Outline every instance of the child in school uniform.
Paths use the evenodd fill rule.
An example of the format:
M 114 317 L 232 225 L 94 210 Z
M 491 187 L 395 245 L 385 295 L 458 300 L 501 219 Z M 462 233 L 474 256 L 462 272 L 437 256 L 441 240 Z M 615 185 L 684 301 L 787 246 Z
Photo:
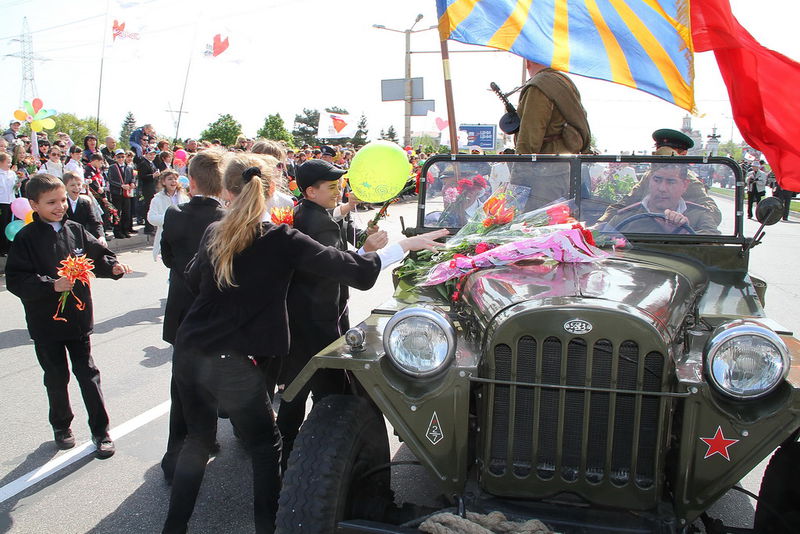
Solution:
M 201 241 L 197 255 L 187 270 L 187 283 L 197 296 L 178 330 L 173 363 L 178 389 L 183 403 L 188 432 L 175 469 L 169 509 L 163 533 L 184 533 L 193 510 L 216 433 L 217 413 L 214 400 L 226 411 L 252 457 L 254 509 L 256 533 L 273 533 L 280 483 L 281 440 L 268 399 L 264 373 L 272 364 L 288 350 L 289 334 L 286 316 L 286 292 L 293 273 L 301 269 L 364 289 L 373 285 L 381 269 L 402 258 L 406 250 L 420 250 L 437 246 L 433 240 L 446 234 L 446 230 L 402 240 L 386 250 L 361 256 L 322 245 L 285 224 L 277 225 L 264 221 L 273 168 L 265 159 L 241 171 L 239 154 L 234 154 L 224 173 L 225 193 L 232 199 L 226 218 L 209 226 Z
M 70 171 L 66 171 L 62 177 L 67 193 L 67 218 L 79 223 L 104 246 L 107 246 L 102 221 L 98 218 L 94 208 L 93 199 L 87 196 L 82 194 L 84 187 L 83 179 L 80 175 Z
M 315 354 L 345 333 L 349 326 L 347 307 L 349 288 L 327 277 L 307 272 L 295 272 L 287 296 L 291 345 L 282 367 L 279 383 L 288 385 Z M 296 171 L 296 180 L 303 196 L 294 212 L 293 227 L 324 246 L 331 246 L 343 251 L 348 251 L 349 227 L 332 218 L 331 212 L 338 206 L 342 191 L 341 178 L 347 171 L 321 159 L 314 159 L 299 166 Z M 346 376 L 342 370 L 320 370 L 303 390 L 290 402 L 281 400 L 277 421 L 283 440 L 283 466 L 285 470 L 296 436 L 304 419 L 307 396 L 313 391 L 314 402 L 327 395 L 345 393 L 347 388 Z M 376 227 L 372 227 L 366 232 L 372 234 L 366 239 L 362 252 L 376 251 L 387 244 L 387 234 Z
M 65 187 L 61 180 L 51 175 L 37 174 L 29 180 L 26 192 L 34 212 L 33 221 L 21 229 L 12 243 L 6 266 L 6 281 L 8 289 L 22 300 L 28 328 L 38 360 L 44 372 L 44 382 L 50 406 L 49 417 L 57 446 L 63 450 L 75 446 L 75 439 L 70 428 L 73 417 L 68 395 L 69 368 L 67 361 L 67 351 L 88 413 L 90 430 L 98 458 L 106 458 L 115 454 L 114 444 L 108 434 L 109 422 L 100 385 L 100 374 L 92 359 L 90 337 L 93 327 L 93 313 L 90 289 L 81 282 L 73 282 L 57 274 L 62 260 L 83 255 L 94 261 L 94 276 L 118 279 L 130 271 L 129 267 L 118 262 L 113 252 L 103 246 L 80 224 L 66 218 L 68 202 Z M 71 291 L 62 310 L 59 301 L 62 292 Z

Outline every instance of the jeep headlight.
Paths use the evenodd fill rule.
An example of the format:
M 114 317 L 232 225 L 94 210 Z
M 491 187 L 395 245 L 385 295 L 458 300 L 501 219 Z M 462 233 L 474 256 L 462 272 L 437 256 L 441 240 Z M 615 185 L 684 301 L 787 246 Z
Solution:
M 705 349 L 705 366 L 707 374 L 712 382 L 722 393 L 735 398 L 756 398 L 767 394 L 776 388 L 785 378 L 789 369 L 789 357 L 787 348 L 779 336 L 769 329 L 755 321 L 739 320 L 720 326 L 712 335 Z
M 384 349 L 391 362 L 403 372 L 416 377 L 423 377 L 435 374 L 442 370 L 453 357 L 456 347 L 455 327 L 445 314 L 428 308 L 411 307 L 400 311 L 391 318 L 385 328 L 383 338 Z

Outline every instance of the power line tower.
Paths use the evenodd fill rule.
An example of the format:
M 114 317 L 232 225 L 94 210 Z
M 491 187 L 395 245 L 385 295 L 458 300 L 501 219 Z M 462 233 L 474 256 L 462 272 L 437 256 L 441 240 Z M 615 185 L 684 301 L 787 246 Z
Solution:
M 23 22 L 22 33 L 19 39 L 14 40 L 21 42 L 21 51 L 16 54 L 8 54 L 9 57 L 20 57 L 22 64 L 22 74 L 20 96 L 20 103 L 31 100 L 38 95 L 38 93 L 35 82 L 33 64 L 34 60 L 44 60 L 44 58 L 38 58 L 34 57 L 32 43 L 32 39 L 28 24 L 27 17 L 23 17 Z

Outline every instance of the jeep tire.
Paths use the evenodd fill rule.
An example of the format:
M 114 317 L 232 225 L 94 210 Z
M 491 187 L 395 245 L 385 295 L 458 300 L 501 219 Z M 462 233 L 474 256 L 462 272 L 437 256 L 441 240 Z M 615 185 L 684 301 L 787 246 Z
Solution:
M 366 472 L 389 462 L 389 445 L 384 418 L 369 400 L 353 395 L 329 395 L 315 403 L 309 416 L 302 426 L 294 445 L 283 480 L 275 531 L 279 534 L 320 534 L 335 533 L 338 521 L 356 518 L 380 521 L 385 510 L 394 503 L 390 483 L 390 469 L 380 470 L 364 477 Z
M 800 478 L 800 442 L 791 442 L 780 447 L 772 457 L 765 471 L 761 486 L 758 503 L 754 520 L 754 530 L 761 534 L 786 534 L 800 532 L 800 488 L 797 483 Z

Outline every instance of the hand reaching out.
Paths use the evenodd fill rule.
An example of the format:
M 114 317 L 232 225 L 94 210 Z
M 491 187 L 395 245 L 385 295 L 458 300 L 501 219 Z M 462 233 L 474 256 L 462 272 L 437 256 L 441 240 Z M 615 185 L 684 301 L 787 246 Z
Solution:
M 54 282 L 54 290 L 59 293 L 72 290 L 74 286 L 74 282 L 70 282 L 66 277 L 61 277 Z
M 363 247 L 366 252 L 373 252 L 378 250 L 384 247 L 388 244 L 388 235 L 386 231 L 376 231 L 367 237 L 364 243 Z
M 444 245 L 435 241 L 435 240 L 450 234 L 446 228 L 438 230 L 400 240 L 399 243 L 402 247 L 404 251 L 432 250 L 443 247 Z
M 125 264 L 118 263 L 113 266 L 112 270 L 112 274 L 119 275 L 129 274 L 133 271 L 129 266 Z

